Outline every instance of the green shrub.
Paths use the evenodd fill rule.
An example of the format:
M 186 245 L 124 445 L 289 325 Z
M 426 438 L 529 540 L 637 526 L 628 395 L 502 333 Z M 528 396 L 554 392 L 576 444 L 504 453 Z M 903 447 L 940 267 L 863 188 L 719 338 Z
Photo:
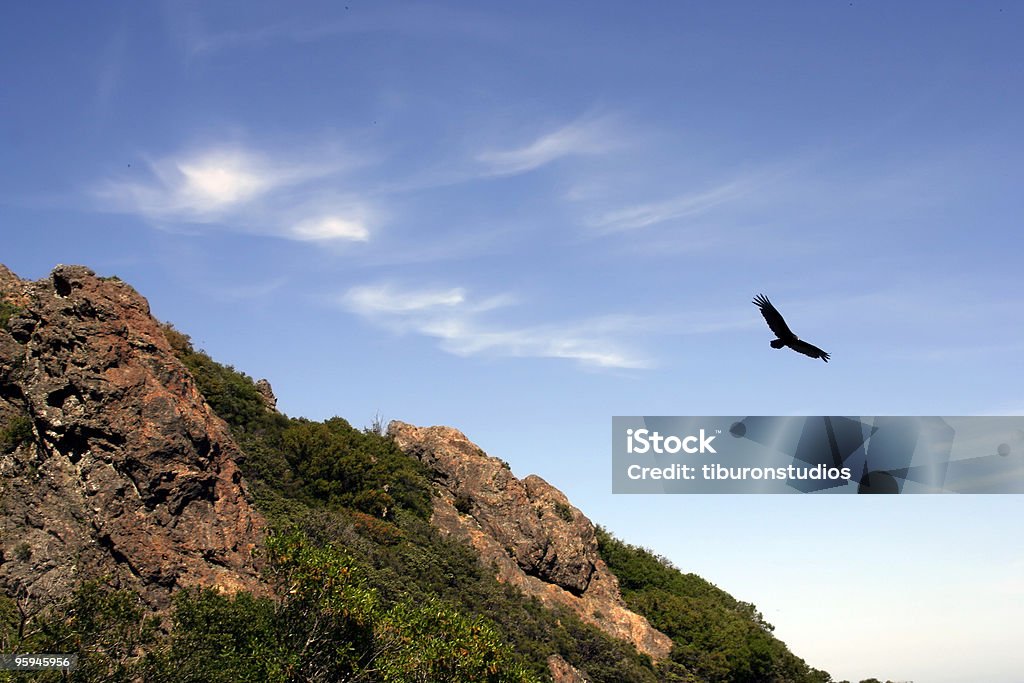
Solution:
M 511 649 L 494 626 L 482 617 L 468 617 L 436 598 L 431 598 L 422 603 L 401 602 L 384 616 L 376 630 L 377 648 L 381 654 L 376 664 L 384 683 L 404 683 L 412 681 L 475 681 L 490 683 L 517 683 L 536 680 L 513 656 Z
M 558 516 L 566 522 L 571 523 L 574 521 L 574 515 L 571 506 L 568 505 L 557 500 L 554 505 L 555 511 Z
M 23 308 L 5 300 L 0 300 L 0 327 L 6 328 L 8 322 L 11 317 L 24 311 Z
M 30 560 L 32 553 L 30 545 L 26 542 L 22 541 L 16 545 L 13 550 L 14 557 L 21 562 L 26 562 Z
M 34 437 L 33 425 L 31 420 L 28 416 L 22 415 L 12 417 L 8 420 L 6 426 L 0 430 L 0 452 L 12 452 L 20 445 L 31 442 Z
M 190 337 L 186 334 L 179 331 L 170 323 L 162 323 L 160 328 L 173 351 L 179 356 L 194 352 Z
M 623 596 L 628 606 L 647 618 L 653 626 L 673 639 L 674 645 L 670 661 L 662 666 L 665 673 L 695 675 L 701 680 L 725 683 L 815 683 L 829 680 L 828 674 L 809 667 L 771 634 L 772 628 L 752 604 L 739 601 L 698 576 L 681 572 L 666 559 L 641 548 L 624 543 L 599 527 L 597 533 L 600 555 L 619 580 Z
M 10 678 L 1 680 L 59 681 L 128 683 L 137 680 L 142 673 L 144 652 L 157 643 L 157 619 L 149 615 L 138 594 L 127 590 L 117 590 L 98 580 L 81 583 L 64 602 L 41 609 L 37 606 L 26 611 L 24 604 L 17 608 L 18 619 L 12 619 L 8 602 L 3 627 L 5 632 L 0 640 L 5 642 L 5 651 L 78 654 L 78 664 L 69 677 L 58 671 L 11 674 Z
M 235 430 L 251 432 L 267 426 L 267 410 L 262 396 L 257 389 L 252 379 L 228 366 L 224 366 L 215 362 L 205 353 L 194 351 L 178 355 L 183 363 L 188 367 L 196 381 L 199 389 L 212 409 Z
M 146 664 L 147 674 L 144 680 L 154 683 L 172 682 L 201 683 L 232 683 L 236 681 L 284 681 L 281 668 L 286 656 L 277 640 L 278 634 L 275 625 L 275 604 L 268 598 L 257 598 L 243 592 L 228 596 L 212 588 L 182 590 L 174 598 L 171 634 L 162 647 L 151 655 Z
M 387 546 L 396 544 L 406 537 L 405 533 L 398 527 L 388 522 L 371 515 L 357 511 L 350 511 L 349 516 L 352 520 L 354 530 L 361 535 L 375 543 Z
M 397 509 L 407 509 L 426 519 L 431 514 L 430 485 L 423 465 L 401 452 L 390 438 L 384 435 L 381 420 L 375 420 L 375 428 L 356 430 L 344 419 L 337 417 L 321 422 L 288 418 L 268 408 L 251 378 L 233 368 L 216 363 L 205 353 L 194 351 L 188 336 L 165 324 L 163 331 L 175 353 L 192 374 L 200 391 L 215 413 L 227 422 L 245 454 L 239 463 L 245 476 L 270 498 L 297 500 L 309 505 L 324 505 L 335 508 L 346 507 L 385 519 L 392 519 Z
M 298 493 L 308 501 L 336 507 L 350 507 L 372 515 L 384 517 L 393 516 L 395 507 L 405 508 L 426 519 L 430 514 L 430 486 L 422 465 L 399 450 L 392 440 L 374 433 L 356 430 L 344 419 L 336 417 L 321 423 L 300 419 L 291 421 L 281 434 L 281 450 L 295 479 L 299 482 Z

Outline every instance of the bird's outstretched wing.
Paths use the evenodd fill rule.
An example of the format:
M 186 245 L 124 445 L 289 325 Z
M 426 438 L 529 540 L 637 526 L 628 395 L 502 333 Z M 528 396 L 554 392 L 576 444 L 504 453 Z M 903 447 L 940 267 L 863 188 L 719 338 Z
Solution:
M 797 339 L 796 335 L 791 331 L 782 316 L 765 295 L 759 294 L 753 299 L 753 303 L 758 306 L 769 327 L 777 337 L 786 341 L 787 343 Z
M 786 344 L 792 349 L 800 353 L 816 359 L 819 358 L 828 364 L 830 354 L 811 344 L 802 340 L 796 339 Z

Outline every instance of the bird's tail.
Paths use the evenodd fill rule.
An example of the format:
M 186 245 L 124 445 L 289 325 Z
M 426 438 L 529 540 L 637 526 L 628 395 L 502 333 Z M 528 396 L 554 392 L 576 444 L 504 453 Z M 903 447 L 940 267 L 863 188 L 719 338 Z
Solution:
M 785 345 L 785 341 L 781 339 L 775 339 L 770 342 L 771 346 L 776 349 L 782 349 Z

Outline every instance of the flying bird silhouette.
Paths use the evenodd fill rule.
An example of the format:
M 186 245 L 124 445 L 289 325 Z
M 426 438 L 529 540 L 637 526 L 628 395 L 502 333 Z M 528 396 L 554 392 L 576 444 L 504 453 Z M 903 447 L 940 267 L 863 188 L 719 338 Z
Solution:
M 827 363 L 830 355 L 821 349 L 798 338 L 790 329 L 782 316 L 765 295 L 759 294 L 754 298 L 753 302 L 760 310 L 768 325 L 777 338 L 771 341 L 770 345 L 776 349 L 787 347 L 812 358 L 819 358 Z

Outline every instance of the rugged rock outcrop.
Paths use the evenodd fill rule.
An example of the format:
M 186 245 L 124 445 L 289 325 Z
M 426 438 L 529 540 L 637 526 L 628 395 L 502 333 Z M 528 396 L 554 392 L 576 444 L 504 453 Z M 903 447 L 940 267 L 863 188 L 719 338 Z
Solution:
M 188 370 L 178 361 L 145 299 L 117 278 L 101 278 L 82 266 L 58 266 L 47 280 L 25 282 L 0 265 L 0 591 L 48 602 L 65 597 L 82 578 L 106 577 L 113 585 L 136 589 L 153 608 L 166 607 L 174 590 L 191 585 L 265 593 L 254 557 L 265 522 L 251 504 L 235 460 L 241 455 L 224 422 L 208 407 Z M 657 660 L 667 656 L 672 642 L 623 604 L 616 580 L 599 557 L 593 525 L 556 489 L 534 475 L 519 481 L 502 461 L 488 456 L 457 430 L 443 427 L 420 428 L 394 421 L 388 430 L 404 450 L 426 464 L 434 474 L 439 496 L 434 497 L 433 523 L 444 532 L 470 542 L 485 562 L 498 566 L 499 578 L 552 606 L 566 608 L 615 637 L 628 640 Z M 548 659 L 553 679 L 564 683 L 582 683 L 582 674 L 558 656 Z M 269 410 L 277 404 L 268 381 L 257 383 Z
M 277 399 L 272 389 L 270 382 L 266 379 L 260 379 L 254 384 L 257 390 L 263 399 L 265 407 L 270 411 L 277 411 Z
M 0 429 L 4 430 L 0 457 L 0 589 L 48 600 L 64 596 L 81 577 L 108 576 L 113 583 L 138 590 L 153 607 L 165 607 L 174 588 L 197 585 L 261 592 L 252 551 L 260 544 L 264 520 L 250 505 L 235 459 L 238 451 L 224 423 L 211 412 L 185 367 L 176 359 L 145 299 L 120 280 L 100 278 L 84 267 L 58 265 L 49 279 L 26 283 L 0 265 Z
M 589 681 L 574 667 L 558 654 L 549 656 L 546 662 L 553 681 L 556 683 L 589 683 Z
M 441 495 L 435 496 L 432 523 L 443 532 L 470 542 L 485 562 L 497 565 L 499 578 L 548 604 L 568 608 L 614 637 L 630 641 L 641 651 L 658 660 L 668 656 L 672 640 L 652 627 L 645 618 L 629 610 L 622 601 L 617 580 L 599 556 L 593 523 L 567 501 L 565 495 L 534 474 L 519 481 L 503 461 L 487 455 L 458 430 L 448 427 L 417 427 L 393 420 L 387 431 L 404 451 L 420 459 L 434 474 Z

